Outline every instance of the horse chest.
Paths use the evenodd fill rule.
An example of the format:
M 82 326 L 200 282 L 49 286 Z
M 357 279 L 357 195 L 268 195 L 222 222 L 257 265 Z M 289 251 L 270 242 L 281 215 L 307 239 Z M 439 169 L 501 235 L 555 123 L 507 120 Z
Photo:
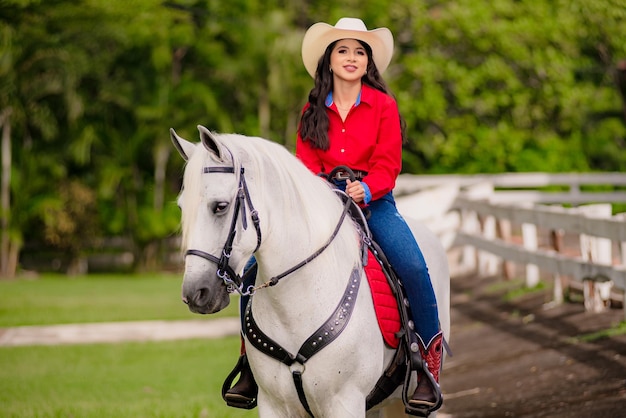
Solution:
M 338 337 L 348 325 L 356 304 L 361 282 L 361 274 L 359 268 L 354 268 L 348 281 L 342 297 L 337 305 L 327 318 L 302 344 L 297 352 L 290 351 L 260 328 L 254 316 L 253 307 L 253 297 L 249 302 L 245 313 L 244 322 L 245 334 L 252 345 L 265 354 L 290 366 L 294 363 L 299 363 L 303 365 L 312 357 Z

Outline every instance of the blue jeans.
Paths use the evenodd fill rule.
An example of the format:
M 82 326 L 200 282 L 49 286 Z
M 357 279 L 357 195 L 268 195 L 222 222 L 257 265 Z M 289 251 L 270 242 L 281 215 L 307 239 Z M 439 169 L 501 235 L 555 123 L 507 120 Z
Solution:
M 438 312 L 436 299 L 426 264 L 421 251 L 410 229 L 396 208 L 395 201 L 391 192 L 381 198 L 370 203 L 368 207 L 370 214 L 368 224 L 373 238 L 379 245 L 404 286 L 409 301 L 415 329 L 426 345 L 439 330 Z M 243 320 L 249 297 L 242 296 L 240 302 L 240 316 Z M 244 290 L 253 285 L 256 275 L 256 271 L 250 273 L 244 285 Z M 244 269 L 246 272 L 252 265 L 256 269 L 253 256 Z
M 247 274 L 247 278 L 243 282 L 243 292 L 247 291 L 250 286 L 254 286 L 257 273 L 257 269 L 256 260 L 254 256 L 252 256 L 244 268 L 244 274 L 248 273 Z M 245 315 L 245 311 L 249 301 L 250 296 L 241 296 L 240 301 L 240 317 L 242 324 L 242 331 L 243 329 L 243 323 Z M 249 272 L 247 271 L 253 268 L 253 271 Z
M 426 345 L 439 330 L 438 312 L 436 299 L 426 263 L 419 247 L 409 227 L 397 210 L 392 193 L 390 192 L 380 199 L 370 202 L 368 208 L 370 212 L 368 223 L 373 239 L 379 244 L 388 260 L 404 286 L 409 301 L 415 329 Z

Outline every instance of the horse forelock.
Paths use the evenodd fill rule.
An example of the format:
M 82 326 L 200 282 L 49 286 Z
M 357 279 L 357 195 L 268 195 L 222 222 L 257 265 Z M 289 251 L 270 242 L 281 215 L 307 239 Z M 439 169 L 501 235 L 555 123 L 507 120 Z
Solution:
M 181 249 L 184 253 L 187 250 L 191 229 L 197 215 L 202 196 L 200 192 L 201 186 L 202 170 L 207 153 L 202 147 L 196 144 L 196 150 L 186 163 L 185 166 L 183 181 L 183 187 L 180 197 L 180 205 L 183 210 L 181 220 L 182 236 Z

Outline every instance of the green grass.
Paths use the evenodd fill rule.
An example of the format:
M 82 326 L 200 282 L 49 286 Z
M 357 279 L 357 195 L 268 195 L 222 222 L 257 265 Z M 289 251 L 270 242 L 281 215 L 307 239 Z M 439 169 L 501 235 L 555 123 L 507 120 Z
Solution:
M 500 293 L 510 291 L 513 289 L 517 289 L 524 286 L 525 284 L 524 280 L 520 278 L 515 278 L 508 280 L 499 280 L 495 281 L 487 286 L 485 290 L 491 294 L 496 293 Z
M 586 342 L 592 342 L 596 341 L 617 336 L 626 335 L 626 321 L 622 321 L 622 322 L 616 325 L 615 327 L 588 334 L 582 335 L 570 340 L 575 343 L 579 341 Z
M 217 340 L 185 340 L 181 341 L 83 345 L 0 347 L 0 417 L 39 418 L 109 418 L 142 417 L 238 418 L 255 417 L 257 413 L 227 407 L 221 398 L 221 384 L 235 363 L 239 353 L 239 337 L 231 337 Z M 197 319 L 180 300 L 181 275 L 161 274 L 157 275 L 92 275 L 74 278 L 57 275 L 43 275 L 35 280 L 0 281 L 0 327 L 115 321 Z M 238 301 L 236 296 L 224 312 L 203 317 L 208 320 L 220 316 L 236 316 Z
M 502 294 L 502 299 L 505 301 L 514 301 L 529 294 L 532 294 L 544 291 L 547 287 L 546 282 L 540 281 L 535 287 L 527 287 L 525 279 L 521 278 L 515 278 L 510 280 L 499 280 L 487 286 L 486 291 L 491 294 Z
M 0 327 L 116 321 L 199 319 L 198 315 L 190 313 L 186 306 L 181 302 L 180 292 L 182 280 L 182 274 L 104 275 L 81 276 L 74 278 L 58 275 L 44 275 L 34 280 L 17 279 L 13 280 L 0 280 Z M 230 316 L 237 316 L 238 301 L 235 296 L 227 309 L 209 317 Z
M 504 301 L 513 301 L 518 299 L 529 294 L 533 294 L 544 291 L 546 288 L 545 282 L 539 282 L 535 287 L 529 287 L 525 286 L 514 289 L 509 290 L 504 296 Z
M 0 418 L 41 418 L 110 418 L 174 417 L 207 418 L 243 418 L 257 416 L 257 410 L 245 411 L 227 407 L 221 398 L 221 386 L 225 377 L 234 365 L 239 352 L 239 338 L 232 337 L 216 340 L 190 340 L 170 342 L 56 346 L 0 347 Z

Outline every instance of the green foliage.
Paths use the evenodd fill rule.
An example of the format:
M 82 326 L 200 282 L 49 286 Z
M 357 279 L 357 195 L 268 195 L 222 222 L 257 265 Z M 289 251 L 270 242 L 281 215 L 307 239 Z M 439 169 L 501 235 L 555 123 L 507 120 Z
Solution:
M 95 204 L 95 196 L 92 190 L 75 180 L 61 188 L 57 202 L 46 204 L 43 208 L 44 233 L 46 241 L 59 249 L 68 251 L 75 256 L 79 254 L 82 248 L 88 247 L 94 244 L 91 240 L 96 236 L 97 228 L 97 216 Z
M 590 150 L 583 145 L 590 139 L 604 138 L 605 133 L 596 129 L 583 138 L 583 128 L 596 108 L 620 110 L 619 96 L 611 79 L 597 75 L 610 74 L 618 58 L 626 56 L 623 31 L 612 25 L 623 20 L 622 13 L 616 13 L 609 7 L 588 8 L 588 2 L 495 1 L 488 6 L 469 1 L 460 0 L 441 3 L 417 15 L 406 15 L 415 32 L 401 46 L 403 67 L 397 79 L 400 105 L 404 112 L 414 139 L 406 151 L 409 164 L 407 171 L 456 172 L 558 171 L 584 171 L 596 169 L 589 158 Z M 618 120 L 620 127 L 608 141 L 624 138 L 624 119 Z M 589 25 L 589 20 L 601 19 L 601 15 L 612 21 L 610 25 Z M 607 165 L 601 169 L 620 170 L 624 165 Z M 611 58 L 597 59 L 603 51 Z M 603 28 L 611 27 L 614 31 L 603 33 Z M 566 151 L 570 158 L 563 158 Z
M 146 266 L 159 264 L 140 255 L 164 238 L 177 233 L 177 215 L 172 205 L 178 192 L 183 163 L 169 143 L 168 130 L 171 126 L 190 139 L 196 137 L 195 125 L 202 124 L 214 130 L 264 136 L 293 149 L 300 112 L 313 83 L 301 64 L 300 45 L 306 27 L 319 20 L 334 24 L 341 16 L 360 16 L 370 28 L 386 26 L 395 34 L 396 52 L 386 77 L 407 123 L 409 141 L 404 150 L 404 171 L 412 173 L 469 173 L 535 171 L 623 171 L 626 167 L 626 96 L 622 98 L 616 86 L 616 65 L 626 57 L 626 0 L 495 0 L 491 2 L 404 0 L 321 2 L 175 0 L 165 2 L 153 0 L 52 0 L 48 1 L 6 0 L 0 3 L 0 112 L 10 107 L 12 135 L 11 234 L 15 242 L 28 241 L 46 244 L 41 226 L 52 227 L 50 213 L 71 214 L 70 201 L 62 197 L 68 184 L 80 184 L 93 192 L 97 209 L 90 234 L 130 238 L 137 259 Z M 68 247 L 87 237 L 66 237 Z

